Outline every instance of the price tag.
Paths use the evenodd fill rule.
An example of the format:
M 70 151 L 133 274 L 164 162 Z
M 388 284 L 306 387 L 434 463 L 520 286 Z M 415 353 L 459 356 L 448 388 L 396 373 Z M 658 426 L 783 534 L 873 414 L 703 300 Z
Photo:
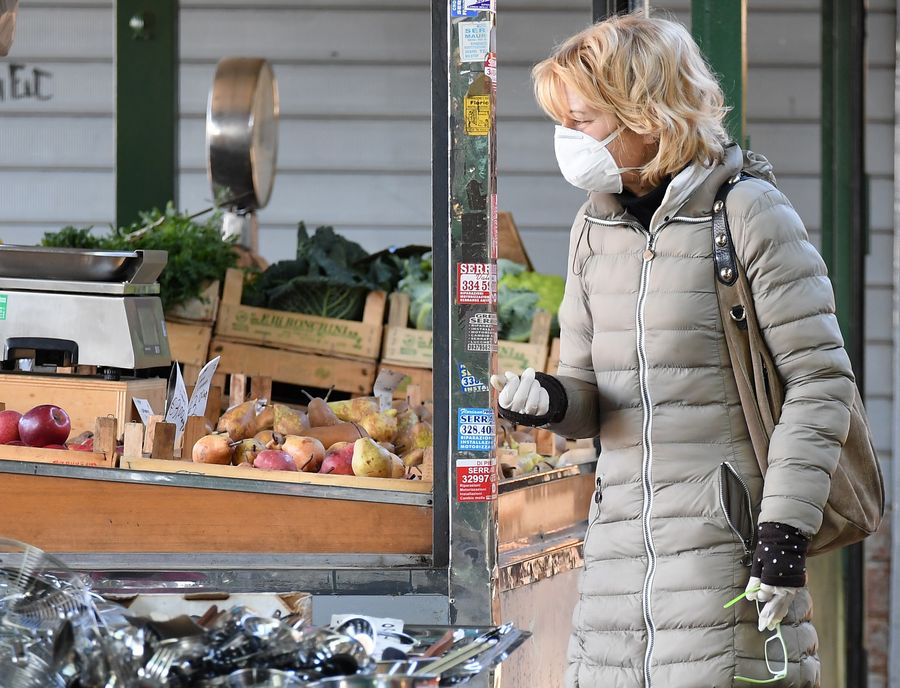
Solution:
M 149 422 L 150 417 L 155 414 L 149 401 L 145 399 L 135 397 L 133 400 L 134 405 L 138 412 L 142 422 L 146 426 Z
M 196 384 L 190 398 L 188 406 L 188 416 L 205 416 L 209 392 L 213 377 L 214 377 L 220 357 L 217 356 L 206 364 L 201 370 L 198 376 Z
M 458 408 L 458 436 L 457 447 L 459 451 L 493 451 L 495 444 L 495 427 L 493 410 L 489 408 Z
M 495 457 L 484 459 L 457 459 L 456 464 L 457 494 L 457 502 L 479 502 L 490 501 L 497 498 L 498 491 L 497 482 L 497 466 Z
M 496 266 L 488 263 L 458 263 L 457 282 L 457 304 L 491 304 L 496 303 Z
M 165 422 L 172 423 L 176 426 L 176 440 L 184 430 L 187 420 L 189 402 L 185 384 L 179 366 L 175 363 L 173 372 L 174 378 L 174 383 L 172 386 L 165 417 Z

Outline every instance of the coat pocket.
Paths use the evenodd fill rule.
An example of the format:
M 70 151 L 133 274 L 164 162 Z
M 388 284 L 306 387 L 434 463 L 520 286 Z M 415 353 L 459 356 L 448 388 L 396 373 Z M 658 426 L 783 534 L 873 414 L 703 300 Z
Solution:
M 755 548 L 755 523 L 751 493 L 744 479 L 731 463 L 726 461 L 721 464 L 719 470 L 719 500 L 722 511 L 729 528 L 741 544 L 744 550 L 744 557 L 741 562 L 747 566 L 751 566 L 753 553 Z

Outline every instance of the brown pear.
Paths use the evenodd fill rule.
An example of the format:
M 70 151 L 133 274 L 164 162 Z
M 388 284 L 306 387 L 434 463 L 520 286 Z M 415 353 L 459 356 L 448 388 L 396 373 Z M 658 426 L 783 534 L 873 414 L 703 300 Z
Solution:
M 257 404 L 257 400 L 250 400 L 229 409 L 219 419 L 217 430 L 226 432 L 232 441 L 238 441 L 252 437 L 256 434 Z
M 397 430 L 394 442 L 397 448 L 403 451 L 412 444 L 411 430 L 420 421 L 417 415 L 412 409 L 408 409 L 399 413 L 397 417 Z
M 274 405 L 267 405 L 257 414 L 255 422 L 255 428 L 257 432 L 273 428 L 274 420 Z
M 340 420 L 324 399 L 318 398 L 312 398 L 307 407 L 307 411 L 310 427 L 323 427 L 336 425 Z
M 275 432 L 285 436 L 290 435 L 302 435 L 304 431 L 309 428 L 309 424 L 305 414 L 285 405 L 279 404 L 274 404 L 274 419 L 273 428 Z

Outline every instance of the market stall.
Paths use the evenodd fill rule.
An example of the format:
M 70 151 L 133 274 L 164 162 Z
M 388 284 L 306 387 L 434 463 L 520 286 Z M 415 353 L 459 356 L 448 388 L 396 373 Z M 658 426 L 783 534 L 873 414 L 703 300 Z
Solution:
M 398 618 L 414 624 L 493 627 L 508 619 L 535 634 L 504 668 L 505 685 L 559 685 L 587 509 L 594 494 L 594 463 L 590 444 L 570 454 L 581 459 L 546 470 L 504 477 L 503 469 L 549 441 L 548 454 L 560 453 L 545 436 L 498 453 L 494 394 L 485 383 L 498 365 L 497 272 L 499 241 L 496 189 L 496 12 L 493 2 L 433 2 L 433 334 L 430 346 L 434 405 L 422 404 L 421 390 L 401 393 L 396 414 L 412 413 L 416 423 L 425 423 L 424 406 L 433 426 L 433 451 L 421 453 L 398 470 L 344 475 L 302 471 L 264 471 L 251 466 L 268 446 L 254 447 L 253 461 L 234 461 L 235 446 L 279 428 L 261 424 L 249 437 L 230 435 L 228 462 L 196 460 L 199 440 L 212 436 L 204 418 L 223 428 L 218 412 L 159 418 L 139 413 L 133 397 L 145 400 L 149 411 L 161 412 L 173 403 L 167 342 L 177 339 L 187 385 L 204 386 L 200 369 L 209 355 L 220 357 L 216 375 L 227 375 L 235 405 L 271 396 L 273 381 L 369 396 L 380 369 L 421 362 L 421 348 L 406 354 L 396 346 L 385 361 L 382 348 L 407 325 L 402 301 L 373 290 L 362 297 L 360 321 L 342 321 L 309 315 L 282 317 L 276 309 L 243 304 L 241 275 L 225 272 L 218 306 L 193 320 L 183 311 L 166 325 L 160 310 L 131 312 L 128 303 L 158 303 L 156 274 L 149 274 L 146 254 L 132 275 L 111 274 L 74 289 L 79 298 L 115 300 L 123 319 L 68 338 L 79 346 L 60 349 L 23 341 L 12 359 L 32 362 L 0 375 L 0 402 L 21 412 L 38 403 L 66 406 L 75 430 L 95 430 L 93 451 L 75 457 L 73 451 L 0 446 L 0 518 L 5 536 L 37 545 L 90 577 L 93 590 L 121 595 L 166 591 L 303 592 L 312 595 L 312 622 L 321 623 L 343 611 Z M 0 299 L 13 315 L 15 302 L 26 292 L 70 299 L 62 281 L 83 282 L 83 275 L 41 276 L 41 286 L 0 271 Z M 228 181 L 229 232 L 253 241 L 253 210 L 266 204 L 267 189 L 236 190 Z M 72 326 L 63 320 L 43 317 L 43 330 L 17 332 L 22 325 L 4 312 L 0 327 L 3 336 L 59 341 Z M 535 318 L 533 342 L 507 353 L 546 362 L 549 346 L 547 321 Z M 379 456 L 403 454 L 394 434 L 379 448 L 374 430 L 350 439 L 355 463 L 360 441 Z M 129 350 L 154 353 L 152 360 L 119 360 L 115 335 L 125 332 Z M 244 137 L 264 147 L 274 170 L 272 118 L 263 133 Z M 120 391 L 92 407 L 88 388 L 101 382 Z M 115 416 L 112 442 L 101 443 L 103 416 Z M 277 112 L 275 84 L 262 79 L 269 111 Z M 115 348 L 87 358 L 88 340 Z M 220 380 L 210 375 L 203 393 L 210 402 Z M 318 427 L 306 412 L 306 425 L 291 434 L 312 433 Z M 375 414 L 395 405 L 390 388 Z M 83 375 L 82 365 L 93 366 L 106 381 Z M 334 423 L 357 428 L 365 423 L 348 416 Z M 52 375 L 37 375 L 32 366 L 54 368 Z M 63 400 L 60 389 L 76 390 Z

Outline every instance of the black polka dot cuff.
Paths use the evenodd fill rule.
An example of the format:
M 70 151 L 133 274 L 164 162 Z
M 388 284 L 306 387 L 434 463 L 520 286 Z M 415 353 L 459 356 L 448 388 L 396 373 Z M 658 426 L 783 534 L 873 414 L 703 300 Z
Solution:
M 758 541 L 751 568 L 751 575 L 758 578 L 767 585 L 790 587 L 802 587 L 806 582 L 806 557 L 809 541 L 799 530 L 788 525 L 772 522 L 759 524 Z

